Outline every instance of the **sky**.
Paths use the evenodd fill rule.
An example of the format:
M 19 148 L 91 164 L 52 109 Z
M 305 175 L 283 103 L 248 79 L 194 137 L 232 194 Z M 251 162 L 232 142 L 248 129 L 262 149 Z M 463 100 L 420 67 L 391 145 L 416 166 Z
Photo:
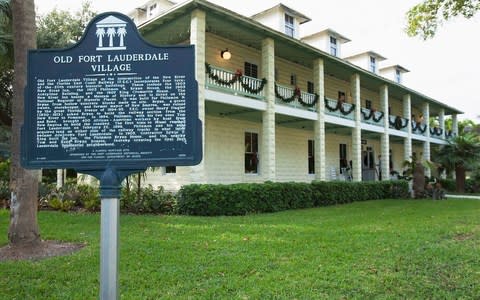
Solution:
M 480 85 L 480 44 L 479 40 L 480 26 L 480 13 L 472 19 L 457 18 L 449 21 L 439 28 L 434 38 L 426 41 L 416 38 L 408 37 L 404 31 L 406 24 L 405 14 L 409 8 L 420 2 L 420 0 L 404 0 L 400 1 L 388 0 L 334 0 L 330 1 L 320 0 L 244 0 L 240 1 L 224 0 L 211 0 L 209 1 L 244 15 L 249 16 L 276 5 L 280 2 L 309 17 L 313 20 L 301 26 L 300 35 L 307 35 L 327 28 L 331 28 L 352 40 L 341 47 L 344 56 L 372 50 L 389 59 L 380 63 L 380 67 L 398 64 L 411 71 L 403 76 L 404 85 L 437 100 L 464 112 L 459 118 L 480 121 L 480 94 L 476 92 Z M 98 12 L 113 11 L 127 13 L 147 1 L 143 0 L 91 0 L 93 10 Z M 74 12 L 79 10 L 82 2 L 77 0 L 35 0 L 37 14 L 44 14 L 56 8 Z

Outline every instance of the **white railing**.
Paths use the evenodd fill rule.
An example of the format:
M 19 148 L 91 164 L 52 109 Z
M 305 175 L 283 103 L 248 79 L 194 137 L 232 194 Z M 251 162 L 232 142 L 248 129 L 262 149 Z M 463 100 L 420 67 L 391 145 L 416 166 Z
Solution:
M 260 99 L 264 99 L 264 92 L 263 88 L 264 84 L 261 79 L 254 78 L 237 73 L 225 70 L 209 65 L 209 70 L 207 70 L 206 79 L 206 87 L 220 90 L 237 95 L 242 95 L 254 98 Z

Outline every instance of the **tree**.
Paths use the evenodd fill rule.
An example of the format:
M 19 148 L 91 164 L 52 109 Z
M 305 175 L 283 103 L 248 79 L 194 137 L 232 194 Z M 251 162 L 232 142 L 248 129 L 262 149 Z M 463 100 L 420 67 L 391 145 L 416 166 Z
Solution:
M 442 25 L 444 21 L 447 21 L 454 17 L 461 15 L 467 19 L 473 17 L 480 8 L 480 0 L 424 0 L 423 2 L 418 4 L 413 7 L 406 13 L 407 21 L 407 26 L 406 31 L 409 36 L 419 36 L 425 40 L 434 36 L 437 30 L 438 26 Z
M 74 14 L 67 11 L 54 9 L 54 10 L 43 16 L 39 16 L 37 19 L 37 42 L 38 48 L 63 48 L 76 42 L 82 37 L 84 30 L 88 23 L 94 16 L 95 12 L 91 10 L 91 5 L 89 1 L 83 2 L 81 10 Z
M 438 151 L 434 155 L 434 161 L 440 164 L 448 173 L 454 171 L 456 176 L 456 188 L 457 192 L 465 192 L 465 185 L 466 171 L 474 169 L 479 166 L 480 152 L 480 139 L 478 135 L 471 133 L 467 133 L 465 134 L 459 135 L 448 141 L 448 144 L 440 147 Z
M 36 48 L 35 12 L 33 0 L 12 0 L 13 47 L 14 49 L 14 67 L 15 77 L 13 83 L 13 92 L 12 115 L 13 119 L 12 124 L 11 167 L 10 188 L 11 192 L 10 215 L 10 225 L 8 234 L 9 242 L 13 245 L 38 244 L 40 241 L 40 234 L 37 219 L 38 171 L 23 169 L 20 164 L 20 145 L 21 143 L 20 132 L 24 117 L 24 89 L 26 84 L 27 74 L 27 50 Z

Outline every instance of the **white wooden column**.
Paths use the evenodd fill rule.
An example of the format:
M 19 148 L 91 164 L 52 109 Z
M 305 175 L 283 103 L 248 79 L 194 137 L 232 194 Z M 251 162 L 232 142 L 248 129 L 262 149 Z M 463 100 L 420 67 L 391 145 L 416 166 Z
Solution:
M 381 135 L 381 141 L 380 145 L 381 149 L 381 165 L 382 181 L 389 180 L 390 175 L 389 160 L 390 149 L 389 140 L 389 102 L 388 85 L 382 85 L 379 90 L 381 108 L 384 113 L 383 124 L 383 132 Z
M 404 140 L 404 160 L 406 161 L 410 161 L 412 156 L 412 123 L 413 119 L 412 121 L 411 106 L 411 94 L 407 94 L 403 96 L 403 116 L 404 118 L 410 120 L 408 121 L 407 130 L 407 136 Z
M 457 114 L 452 114 L 452 130 L 454 135 L 457 136 L 458 136 L 459 132 L 458 125 L 458 118 Z
M 322 59 L 316 59 L 313 64 L 314 74 L 314 84 L 316 92 L 319 96 L 317 106 L 317 119 L 314 124 L 315 146 L 315 177 L 317 180 L 326 181 L 326 165 L 325 163 L 326 159 L 325 150 L 326 146 L 325 141 L 325 116 L 324 93 L 324 63 Z
M 195 73 L 198 86 L 198 106 L 199 118 L 202 123 L 202 149 L 204 158 L 198 165 L 190 167 L 190 172 L 189 176 L 192 183 L 203 183 L 207 182 L 205 167 L 205 131 L 205 76 L 206 78 L 205 69 L 205 41 L 206 15 L 204 11 L 196 9 L 191 13 L 190 30 L 190 43 L 195 45 L 195 57 L 196 61 L 195 66 Z
M 423 158 L 426 162 L 431 160 L 430 133 L 430 123 L 429 125 L 430 114 L 429 103 L 425 102 L 423 106 L 423 113 L 424 121 L 426 126 L 425 137 L 426 135 L 426 140 L 423 145 Z M 431 171 L 428 167 L 425 170 L 425 176 L 431 177 Z
M 362 173 L 361 150 L 361 112 L 360 89 L 360 76 L 361 75 L 357 74 L 352 75 L 350 80 L 352 100 L 355 105 L 355 126 L 352 130 L 352 173 L 353 181 L 362 181 Z
M 275 181 L 276 175 L 275 126 L 275 92 L 274 88 L 275 84 L 275 63 L 274 40 L 270 38 L 267 38 L 262 41 L 262 76 L 268 80 L 264 88 L 265 94 L 265 100 L 267 104 L 267 108 L 262 115 L 262 128 L 260 166 L 264 180 Z

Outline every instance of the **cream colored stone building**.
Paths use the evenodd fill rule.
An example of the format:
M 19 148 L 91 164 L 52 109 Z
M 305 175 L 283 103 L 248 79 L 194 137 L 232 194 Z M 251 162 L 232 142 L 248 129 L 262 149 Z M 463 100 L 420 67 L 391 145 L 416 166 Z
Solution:
M 460 111 L 404 86 L 400 78 L 408 70 L 398 65 L 382 68 L 377 64 L 385 58 L 375 52 L 370 51 L 346 58 L 341 58 L 341 45 L 351 40 L 330 28 L 302 38 L 300 34 L 301 24 L 310 21 L 308 17 L 282 4 L 250 17 L 244 16 L 203 0 L 190 0 L 175 5 L 167 0 L 151 0 L 130 14 L 145 39 L 156 45 L 192 44 L 196 46 L 196 76 L 199 87 L 199 114 L 203 124 L 204 158 L 200 165 L 192 167 L 164 167 L 148 174 L 146 181 L 154 186 L 161 185 L 170 190 L 176 190 L 188 183 L 223 183 L 281 181 L 344 180 L 379 180 L 379 172 L 384 175 L 381 180 L 389 179 L 390 171 L 402 172 L 402 162 L 415 155 L 429 160 L 431 148 L 446 143 L 446 139 L 457 131 L 457 115 Z M 445 132 L 445 116 L 453 118 L 453 132 Z M 439 126 L 430 128 L 429 117 L 437 117 Z

